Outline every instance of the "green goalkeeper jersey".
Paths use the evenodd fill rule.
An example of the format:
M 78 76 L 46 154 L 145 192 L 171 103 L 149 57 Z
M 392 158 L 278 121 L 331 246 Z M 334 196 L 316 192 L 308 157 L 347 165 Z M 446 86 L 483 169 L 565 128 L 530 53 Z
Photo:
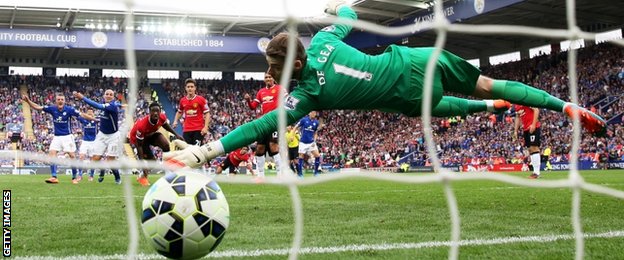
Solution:
M 313 109 L 317 110 L 334 109 L 379 109 L 397 112 L 412 112 L 413 107 L 407 108 L 404 101 L 411 98 L 420 100 L 419 96 L 414 98 L 413 91 L 400 91 L 404 89 L 409 90 L 411 73 L 409 49 L 391 45 L 383 54 L 374 56 L 365 54 L 343 42 L 343 38 L 347 36 L 351 30 L 351 25 L 334 24 L 323 29 L 314 36 L 307 50 L 307 63 L 303 70 L 299 84 L 291 95 L 296 98 L 300 95 L 313 101 Z M 338 17 L 356 20 L 356 14 L 350 7 L 343 7 L 338 10 Z
M 410 48 L 392 45 L 388 47 L 384 53 L 374 56 L 363 53 L 341 41 L 352 29 L 351 25 L 335 24 L 323 29 L 314 36 L 306 52 L 307 61 L 297 86 L 286 99 L 285 105 L 287 112 L 288 124 L 292 124 L 313 110 L 351 109 L 356 110 L 380 110 L 388 112 L 399 112 L 409 116 L 420 116 L 422 91 L 426 61 L 434 48 Z M 480 73 L 475 67 L 448 52 L 443 52 L 440 57 L 434 78 L 433 107 L 437 104 L 442 96 L 442 84 L 448 84 L 457 87 L 466 83 L 474 89 L 476 78 Z M 277 111 L 272 111 L 261 118 L 239 127 L 221 139 L 225 152 L 231 151 L 272 133 L 277 127 Z M 451 70 L 455 66 L 447 64 L 461 64 L 469 72 L 470 78 L 457 78 L 447 79 L 442 75 L 464 75 Z M 342 6 L 337 13 L 339 17 L 354 20 L 358 19 L 356 14 L 349 6 Z

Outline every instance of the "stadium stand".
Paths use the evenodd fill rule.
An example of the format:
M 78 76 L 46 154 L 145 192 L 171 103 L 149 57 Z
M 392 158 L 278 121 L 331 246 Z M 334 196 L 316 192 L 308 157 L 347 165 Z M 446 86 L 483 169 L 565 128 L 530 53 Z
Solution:
M 414 165 L 426 165 L 427 161 L 422 134 L 420 119 L 408 118 L 400 115 L 377 112 L 343 111 L 322 112 L 321 116 L 328 125 L 319 132 L 319 143 L 322 149 L 324 163 L 337 167 L 370 167 L 395 166 L 400 162 L 406 161 Z M 624 81 L 624 56 L 620 48 L 602 44 L 579 50 L 579 94 L 582 105 L 592 108 L 612 123 L 606 138 L 598 138 L 585 135 L 581 145 L 582 159 L 594 159 L 596 153 L 613 153 L 616 158 L 624 158 L 623 142 L 624 130 L 621 124 L 624 111 L 624 97 L 622 93 Z M 43 104 L 51 103 L 54 92 L 61 91 L 69 98 L 72 91 L 80 91 L 97 100 L 105 88 L 112 88 L 124 99 L 127 82 L 123 79 L 106 77 L 100 78 L 72 77 L 62 76 L 51 78 L 36 76 L 2 77 L 0 90 L 4 96 L 13 97 L 0 102 L 2 132 L 7 132 L 7 126 L 17 123 L 23 127 L 27 137 L 22 144 L 24 151 L 44 152 L 52 137 L 50 119 L 44 113 L 29 113 L 27 106 L 23 107 L 18 99 L 20 86 L 30 90 L 34 101 Z M 463 118 L 447 118 L 435 119 L 433 123 L 440 156 L 445 165 L 457 165 L 463 163 L 490 164 L 520 162 L 524 159 L 520 142 L 511 142 L 512 124 L 502 124 L 513 119 L 510 114 L 494 116 L 485 113 Z M 258 112 L 249 110 L 242 97 L 244 93 L 254 93 L 264 85 L 261 80 L 248 79 L 232 81 L 220 80 L 198 80 L 198 93 L 206 97 L 210 105 L 212 120 L 210 131 L 206 141 L 216 140 L 236 127 L 255 118 Z M 568 100 L 566 53 L 562 52 L 495 66 L 482 68 L 484 74 L 526 82 L 564 99 Z M 169 117 L 173 119 L 179 99 L 184 95 L 184 89 L 180 87 L 184 79 L 174 79 L 148 85 L 147 80 L 143 80 L 135 115 L 139 117 L 146 115 L 146 108 L 152 98 L 158 98 Z M 566 161 L 570 140 L 570 122 L 560 114 L 546 112 L 541 114 L 541 120 L 544 124 L 542 132 L 544 144 L 553 148 L 552 161 Z M 68 98 L 68 105 L 77 105 L 82 111 L 86 108 L 85 104 Z M 74 131 L 79 133 L 80 125 L 76 122 Z M 126 153 L 130 152 L 132 148 L 126 147 Z M 33 136 L 28 135 L 32 126 Z

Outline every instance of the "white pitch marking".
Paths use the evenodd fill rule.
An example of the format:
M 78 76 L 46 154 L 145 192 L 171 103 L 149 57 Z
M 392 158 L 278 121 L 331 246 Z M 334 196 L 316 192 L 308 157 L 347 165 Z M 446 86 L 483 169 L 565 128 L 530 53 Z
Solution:
M 349 252 L 356 252 L 374 250 L 378 251 L 446 247 L 450 246 L 451 241 L 428 241 L 430 242 L 410 243 L 370 244 L 350 245 L 327 247 L 313 247 L 301 248 L 300 254 L 304 255 Z M 472 246 L 495 245 L 519 243 L 541 243 L 552 242 L 562 240 L 573 240 L 575 237 L 571 234 L 566 235 L 527 236 L 523 237 L 504 237 L 488 239 L 482 239 L 460 240 L 460 246 Z M 269 249 L 247 250 L 237 250 L 217 251 L 210 254 L 205 258 L 240 257 L 277 256 L 287 256 L 290 249 Z M 127 255 L 119 254 L 113 255 L 78 255 L 62 257 L 44 256 L 35 256 L 17 257 L 14 259 L 29 260 L 76 260 L 81 259 L 102 260 L 125 259 Z M 590 234 L 583 234 L 586 239 L 596 238 L 615 238 L 624 237 L 624 230 Z M 152 259 L 165 259 L 161 256 L 156 254 L 138 254 L 137 259 L 147 260 Z

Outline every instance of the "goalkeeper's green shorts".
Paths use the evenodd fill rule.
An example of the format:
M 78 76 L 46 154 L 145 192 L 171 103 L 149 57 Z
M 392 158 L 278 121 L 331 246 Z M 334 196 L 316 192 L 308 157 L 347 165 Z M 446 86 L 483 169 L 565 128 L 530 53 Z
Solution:
M 443 49 L 438 59 L 434 79 L 434 100 L 440 100 L 442 94 L 441 90 L 468 95 L 473 94 L 476 87 L 476 84 L 481 72 L 480 70 L 465 60 Z M 412 69 L 411 81 L 413 86 L 417 86 L 424 87 L 424 83 L 425 71 L 428 60 L 435 48 L 414 48 L 410 49 Z

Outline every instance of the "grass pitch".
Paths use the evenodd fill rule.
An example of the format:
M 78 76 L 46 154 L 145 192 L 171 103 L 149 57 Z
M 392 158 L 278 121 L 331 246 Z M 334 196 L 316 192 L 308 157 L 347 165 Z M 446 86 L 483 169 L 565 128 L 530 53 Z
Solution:
M 447 259 L 448 247 L 441 243 L 450 240 L 450 219 L 442 184 L 416 185 L 360 179 L 349 179 L 317 185 L 299 187 L 304 207 L 304 238 L 302 259 Z M 42 182 L 47 176 L 21 176 L 1 175 L 0 188 L 12 190 L 12 256 L 34 259 L 38 257 L 60 258 L 111 259 L 120 258 L 127 252 L 128 232 L 122 187 L 114 184 L 111 177 L 100 183 L 83 181 L 78 185 L 72 185 L 68 176 L 61 176 L 59 185 L 50 185 Z M 535 189 L 488 181 L 463 181 L 453 183 L 461 218 L 461 238 L 466 244 L 460 248 L 460 259 L 570 259 L 574 257 L 574 242 L 571 221 L 571 189 Z M 284 259 L 292 242 L 294 219 L 288 188 L 282 186 L 229 184 L 220 183 L 229 203 L 231 216 L 230 226 L 221 244 L 210 256 L 241 258 Z M 624 252 L 624 200 L 583 191 L 581 205 L 583 230 L 588 236 L 585 241 L 585 255 L 587 259 L 623 259 Z M 586 181 L 624 191 L 624 170 L 581 172 Z M 143 258 L 158 258 L 155 252 L 140 232 L 139 251 Z M 133 182 L 137 216 L 140 217 L 140 206 L 145 190 L 129 176 L 124 180 Z M 567 172 L 546 172 L 540 180 L 567 178 Z M 511 173 L 518 176 L 527 176 L 527 173 Z M 161 176 L 152 176 L 151 183 Z

